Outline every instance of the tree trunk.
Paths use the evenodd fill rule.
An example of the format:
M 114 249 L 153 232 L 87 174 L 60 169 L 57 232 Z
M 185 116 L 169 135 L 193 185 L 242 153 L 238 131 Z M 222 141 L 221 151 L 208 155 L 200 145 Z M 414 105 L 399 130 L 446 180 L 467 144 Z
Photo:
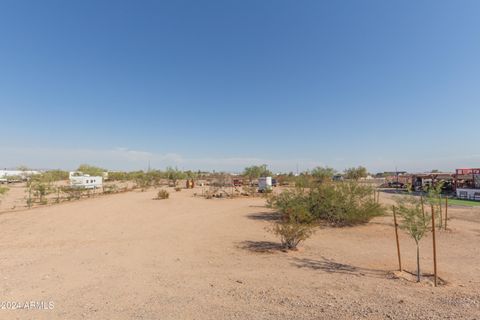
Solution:
M 419 245 L 417 241 L 417 282 L 420 282 L 420 262 L 419 257 L 420 259 L 419 250 Z

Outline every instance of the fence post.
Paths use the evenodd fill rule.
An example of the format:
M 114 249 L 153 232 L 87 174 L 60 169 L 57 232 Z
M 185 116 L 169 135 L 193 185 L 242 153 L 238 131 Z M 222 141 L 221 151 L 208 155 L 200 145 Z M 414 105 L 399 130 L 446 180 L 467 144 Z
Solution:
M 435 206 L 431 205 L 432 217 L 432 233 L 433 247 L 433 251 L 434 271 L 434 286 L 437 287 L 437 267 L 436 250 L 436 246 L 435 227 L 435 216 L 434 207 Z
M 446 196 L 445 199 L 445 223 L 444 227 L 446 231 L 447 230 L 447 226 L 448 214 L 448 196 Z
M 396 217 L 396 213 L 395 206 L 392 206 L 393 213 L 394 219 L 395 232 L 396 240 L 397 251 L 399 267 L 399 271 L 402 271 L 401 257 L 399 240 L 398 233 L 398 226 Z

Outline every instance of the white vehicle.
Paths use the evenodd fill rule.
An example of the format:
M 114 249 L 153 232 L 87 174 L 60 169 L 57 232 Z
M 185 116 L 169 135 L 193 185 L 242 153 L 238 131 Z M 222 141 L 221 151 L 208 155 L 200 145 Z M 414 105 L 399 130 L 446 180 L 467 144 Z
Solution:
M 17 182 L 25 181 L 29 179 L 32 176 L 40 173 L 39 171 L 29 170 L 8 170 L 4 169 L 6 170 L 0 170 L 0 183 Z
M 76 188 L 90 189 L 94 189 L 101 188 L 103 183 L 103 177 L 99 176 L 91 176 L 78 171 L 76 172 L 70 172 L 69 176 L 70 180 L 70 186 Z
M 258 180 L 258 191 L 260 192 L 264 192 L 270 190 L 272 190 L 272 177 L 260 177 Z

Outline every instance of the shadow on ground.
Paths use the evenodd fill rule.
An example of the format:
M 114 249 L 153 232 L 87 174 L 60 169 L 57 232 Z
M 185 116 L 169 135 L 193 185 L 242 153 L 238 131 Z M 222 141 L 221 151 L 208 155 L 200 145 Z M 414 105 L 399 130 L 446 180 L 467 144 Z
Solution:
M 273 221 L 277 221 L 281 219 L 281 214 L 277 212 L 257 212 L 259 213 L 255 213 L 247 215 L 248 218 L 251 219 L 256 220 Z
M 293 258 L 293 264 L 299 268 L 308 268 L 321 271 L 328 273 L 333 273 L 350 275 L 355 276 L 364 276 L 378 278 L 385 278 L 388 273 L 387 271 L 379 270 L 357 267 L 352 265 L 340 263 L 322 257 L 320 260 L 317 260 L 305 258 Z
M 282 244 L 278 243 L 267 241 L 244 241 L 239 244 L 239 248 L 253 252 L 258 253 L 272 253 L 282 251 L 284 251 L 284 248 L 280 245 Z

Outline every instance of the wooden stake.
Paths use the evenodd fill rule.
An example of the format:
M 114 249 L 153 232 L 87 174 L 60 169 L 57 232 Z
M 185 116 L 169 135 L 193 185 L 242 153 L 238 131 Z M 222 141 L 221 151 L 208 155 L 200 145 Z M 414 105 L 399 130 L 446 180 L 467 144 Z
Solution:
M 447 226 L 448 214 L 448 198 L 446 195 L 445 200 L 445 223 L 444 227 L 446 231 L 447 230 Z
M 435 216 L 434 207 L 435 206 L 431 205 L 432 217 L 432 234 L 433 246 L 433 250 L 434 270 L 434 286 L 437 287 L 437 266 L 436 251 L 436 247 L 435 228 Z
M 396 213 L 395 206 L 392 206 L 393 213 L 394 219 L 395 233 L 396 239 L 397 251 L 399 267 L 399 271 L 402 271 L 401 257 L 399 240 L 398 233 L 398 226 L 396 217 Z

